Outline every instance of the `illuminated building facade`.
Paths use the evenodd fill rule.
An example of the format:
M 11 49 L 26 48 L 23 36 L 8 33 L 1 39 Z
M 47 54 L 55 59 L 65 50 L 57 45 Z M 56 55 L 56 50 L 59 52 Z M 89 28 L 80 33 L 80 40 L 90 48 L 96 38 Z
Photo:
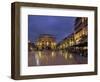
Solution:
M 60 42 L 57 46 L 58 49 L 70 49 L 71 51 L 71 49 L 76 51 L 79 50 L 84 50 L 82 49 L 87 50 L 87 44 L 88 30 L 87 25 L 88 25 L 87 21 L 88 23 L 88 19 L 85 17 L 78 17 L 75 19 L 75 23 L 74 32 L 73 32 Z
M 65 49 L 74 45 L 75 44 L 74 37 L 74 33 L 71 34 L 62 40 L 58 45 L 58 49 Z
M 40 36 L 36 42 L 36 45 L 37 49 L 41 50 L 46 49 L 50 49 L 55 50 L 56 48 L 56 42 L 55 38 L 51 35 L 45 34 L 41 35 Z
M 85 17 L 78 17 L 79 18 L 76 18 L 75 23 L 75 27 L 74 31 L 75 29 L 74 33 L 74 37 L 76 44 L 79 44 L 87 40 L 88 32 L 87 23 L 88 19 Z
M 56 37 L 52 37 L 54 36 L 48 34 L 44 34 L 40 35 L 38 39 L 36 41 L 34 46 L 33 44 L 29 42 L 29 50 L 32 50 L 32 48 L 39 50 L 47 49 L 50 50 L 51 49 L 52 50 L 56 50 L 56 49 L 60 50 L 61 49 L 66 49 L 64 50 L 69 49 L 71 50 L 72 49 L 76 51 L 79 50 L 84 50 L 82 49 L 87 50 L 87 44 L 88 30 L 87 25 L 88 27 L 88 18 L 84 17 L 78 17 L 75 19 L 75 23 L 74 26 L 75 26 L 73 30 L 74 30 L 72 33 L 67 36 L 61 41 L 57 44 L 55 38 Z

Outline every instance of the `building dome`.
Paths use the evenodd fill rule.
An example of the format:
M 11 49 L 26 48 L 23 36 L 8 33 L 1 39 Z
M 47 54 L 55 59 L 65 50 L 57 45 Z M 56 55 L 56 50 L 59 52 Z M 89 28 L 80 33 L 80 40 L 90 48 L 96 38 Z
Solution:
M 40 35 L 36 42 L 36 44 L 37 48 L 41 50 L 42 49 L 55 49 L 56 47 L 56 42 L 55 37 L 54 37 L 51 35 L 45 34 L 41 34 L 43 35 Z

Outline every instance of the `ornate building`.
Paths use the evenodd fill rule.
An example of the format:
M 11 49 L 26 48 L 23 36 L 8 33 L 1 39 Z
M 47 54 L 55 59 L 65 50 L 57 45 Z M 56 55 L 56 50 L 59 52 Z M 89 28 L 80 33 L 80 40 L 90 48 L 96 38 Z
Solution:
M 35 45 L 34 45 L 31 43 L 29 43 L 29 50 L 31 50 L 33 45 L 35 48 L 34 49 L 41 50 L 45 49 L 49 50 L 64 49 L 73 50 L 74 51 L 87 50 L 87 44 L 88 30 L 87 25 L 88 27 L 88 18 L 84 17 L 76 17 L 74 26 L 73 30 L 74 30 L 72 33 L 67 36 L 61 41 L 57 44 L 55 39 L 57 39 L 55 37 L 49 34 L 43 34 L 39 36 L 35 43 Z
M 88 32 L 88 27 L 87 29 L 88 22 L 87 24 L 88 19 L 85 17 L 77 17 L 75 21 L 75 26 L 74 33 L 74 37 L 76 44 L 77 45 L 81 43 L 87 42 Z
M 58 49 L 67 49 L 69 47 L 73 46 L 75 44 L 74 39 L 74 33 L 71 34 L 66 37 L 57 45 L 58 47 Z
M 83 49 L 87 50 L 87 44 L 88 30 L 87 25 L 88 25 L 87 21 L 88 23 L 88 18 L 84 17 L 77 17 L 75 20 L 75 25 L 74 23 L 75 28 L 74 26 L 74 31 L 69 35 L 62 40 L 57 46 L 58 49 L 67 49 L 75 51 L 74 50 L 76 51 L 79 50 L 83 50 Z
M 56 49 L 56 42 L 55 37 L 51 36 L 53 35 L 46 34 L 42 34 L 44 35 L 39 35 L 41 36 L 37 39 L 36 44 L 37 49 L 41 50 L 46 49 L 50 49 L 48 50 L 52 49 L 52 50 Z

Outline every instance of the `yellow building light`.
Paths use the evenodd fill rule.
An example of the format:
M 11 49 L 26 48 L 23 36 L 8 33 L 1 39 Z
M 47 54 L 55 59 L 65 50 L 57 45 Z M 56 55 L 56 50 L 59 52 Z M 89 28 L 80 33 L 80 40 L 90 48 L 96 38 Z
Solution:
M 47 42 L 46 44 L 48 47 L 49 43 L 49 42 Z
M 62 45 L 59 47 L 62 48 Z
M 40 41 L 39 45 L 41 46 L 42 44 Z
M 54 47 L 56 44 L 57 43 L 53 43 Z
M 63 46 L 64 49 L 66 47 L 64 43 Z

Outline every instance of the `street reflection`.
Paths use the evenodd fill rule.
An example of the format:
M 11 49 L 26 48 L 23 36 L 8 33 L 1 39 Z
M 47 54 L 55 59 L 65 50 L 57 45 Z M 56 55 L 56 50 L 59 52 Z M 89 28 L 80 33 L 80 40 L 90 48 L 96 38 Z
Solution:
M 86 64 L 87 62 L 87 57 L 83 56 L 83 54 L 81 53 L 78 54 L 77 52 L 77 54 L 69 52 L 65 50 L 55 51 L 48 50 L 44 50 L 42 51 L 35 51 L 29 52 L 29 53 L 28 57 L 29 55 L 28 60 L 28 66 L 40 66 L 55 65 L 63 65 L 78 64 Z

